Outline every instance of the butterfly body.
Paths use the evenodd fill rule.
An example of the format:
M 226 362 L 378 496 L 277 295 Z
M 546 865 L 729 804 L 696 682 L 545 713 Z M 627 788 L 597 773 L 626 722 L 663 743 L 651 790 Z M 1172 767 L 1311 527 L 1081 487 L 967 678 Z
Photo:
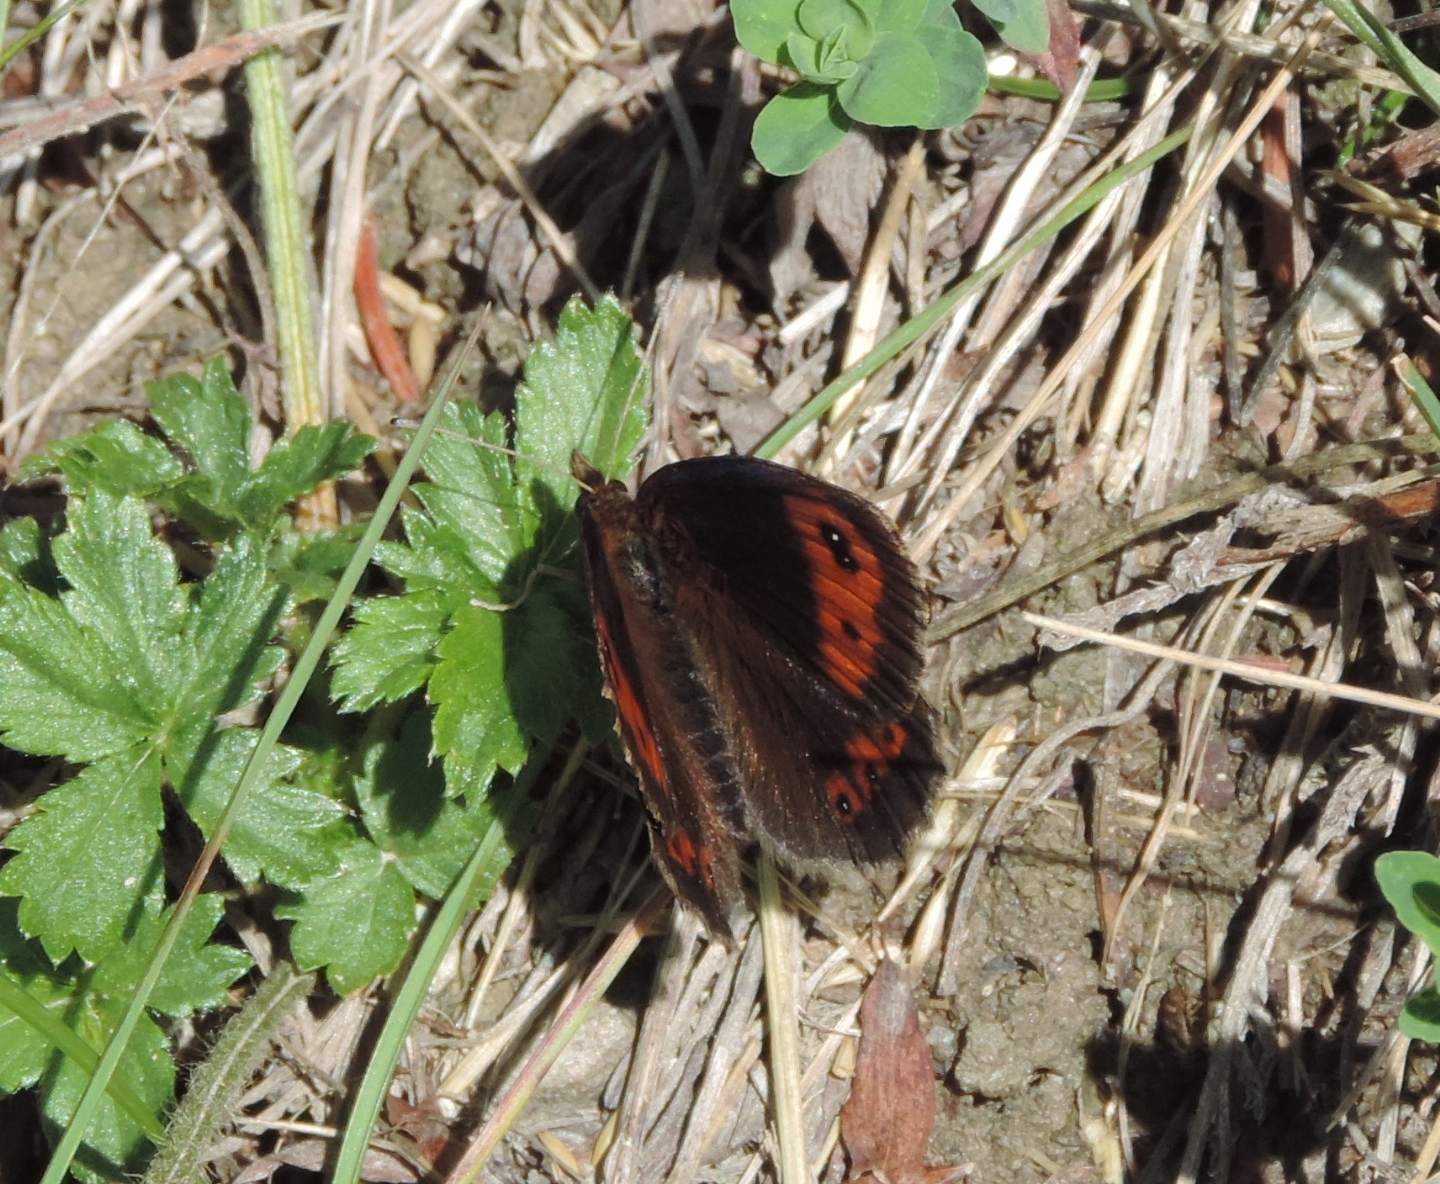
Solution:
M 740 865 L 744 849 L 757 842 L 792 860 L 870 862 L 898 855 L 927 815 L 937 763 L 926 709 L 918 692 L 923 604 L 915 573 L 887 519 L 862 498 L 783 466 L 746 458 L 707 458 L 670 464 L 649 476 L 633 499 L 621 483 L 604 481 L 577 455 L 571 467 L 585 486 L 577 510 L 602 664 L 628 754 L 639 775 L 657 860 L 677 895 L 699 909 L 713 932 L 729 936 L 733 911 L 743 899 Z

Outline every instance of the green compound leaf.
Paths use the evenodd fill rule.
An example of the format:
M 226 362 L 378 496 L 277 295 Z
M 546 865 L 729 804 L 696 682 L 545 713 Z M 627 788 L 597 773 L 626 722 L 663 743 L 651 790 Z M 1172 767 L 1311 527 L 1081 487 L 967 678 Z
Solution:
M 248 536 L 238 536 L 220 555 L 199 590 L 177 646 L 185 674 L 177 677 L 173 715 L 179 725 L 199 720 L 208 726 L 215 716 L 258 700 L 258 686 L 274 674 L 284 656 L 280 648 L 269 644 L 285 600 L 282 590 L 269 583 L 260 544 Z
M 155 724 L 152 714 L 123 675 L 111 668 L 86 631 L 79 626 L 59 601 L 37 590 L 13 584 L 0 587 L 0 736 L 9 747 L 32 754 L 61 756 L 76 762 L 95 760 L 128 748 L 148 735 Z
M 868 56 L 861 62 L 855 74 L 835 89 L 840 106 L 853 120 L 883 127 L 907 126 L 932 127 L 939 106 L 940 82 L 936 67 L 923 41 L 914 34 L 889 32 L 878 35 Z
M 415 901 L 413 891 L 390 859 L 371 843 L 356 839 L 343 852 L 337 874 L 309 884 L 301 897 L 276 907 L 277 915 L 294 921 L 289 940 L 297 964 L 307 970 L 323 967 L 330 985 L 341 995 L 359 989 L 375 977 L 393 971 L 404 954 L 414 919 Z
M 141 1128 L 106 1094 L 87 1128 L 85 1140 L 70 1170 L 83 1184 L 114 1184 L 115 1180 L 137 1178 L 144 1166 L 149 1145 Z M 161 1115 L 174 1098 L 175 1070 L 169 1051 L 169 1037 L 147 1016 L 142 1016 L 125 1048 L 115 1076 L 153 1115 Z M 52 1053 L 41 1086 L 41 1118 L 47 1138 L 53 1144 L 69 1126 L 77 1105 L 90 1079 L 90 1071 Z M 93 1050 L 103 1049 L 125 1008 L 126 998 L 84 993 L 68 1004 L 67 1024 Z
M 393 702 L 404 698 L 424 685 L 438 661 L 437 649 L 450 615 L 450 608 L 436 591 L 428 589 L 411 594 L 364 600 L 355 606 L 353 625 L 331 651 L 336 669 L 331 692 L 340 699 L 343 711 L 363 711 L 382 702 Z
M 442 898 L 496 817 L 487 795 L 471 795 L 465 799 L 448 798 L 441 768 L 431 755 L 430 720 L 417 711 L 408 717 L 395 738 L 373 745 L 366 754 L 362 771 L 353 784 L 367 831 L 382 850 L 394 857 L 396 866 L 416 889 L 436 899 Z M 513 854 L 504 844 L 495 854 L 495 875 L 501 873 Z
M 525 378 L 516 395 L 515 474 L 521 495 L 540 510 L 536 520 L 542 532 L 558 530 L 562 522 L 573 525 L 571 512 L 579 489 L 570 475 L 571 452 L 578 450 L 606 477 L 623 476 L 631 467 L 646 426 L 644 403 L 649 378 L 635 345 L 633 322 L 612 296 L 600 299 L 593 312 L 578 300 L 571 300 L 562 312 L 553 340 L 538 342 L 525 363 Z
M 280 511 L 288 504 L 323 483 L 351 471 L 373 450 L 374 442 L 342 423 L 303 427 L 295 436 L 274 442 L 257 470 L 251 471 L 249 442 L 253 421 L 247 404 L 235 389 L 225 362 L 218 358 L 207 365 L 201 380 L 179 374 L 148 386 L 154 417 L 173 444 L 188 456 L 193 470 L 160 500 L 207 537 L 220 540 L 245 530 L 267 535 Z
M 266 563 L 272 577 L 288 591 L 293 606 L 328 600 L 362 536 L 365 523 L 362 518 L 333 530 L 298 531 L 283 522 L 273 538 Z
M 144 914 L 158 912 L 162 887 L 159 836 L 162 818 L 160 759 L 155 754 L 134 750 L 110 756 L 81 771 L 76 777 L 42 797 L 36 813 L 6 835 L 6 845 L 17 853 L 0 871 L 0 895 L 21 896 L 18 919 L 23 932 L 40 940 L 51 960 L 58 963 L 75 951 L 91 962 L 100 962 L 120 946 L 127 932 Z
M 444 758 L 450 792 L 475 792 L 488 786 L 498 767 L 514 773 L 523 765 L 529 746 L 517 720 L 509 680 L 509 662 L 519 660 L 519 653 L 507 652 L 502 614 L 468 604 L 455 615 L 453 626 L 438 648 L 439 661 L 430 681 L 429 696 L 435 706 L 434 737 L 436 749 Z
M 443 759 L 450 796 L 484 792 L 497 770 L 519 771 L 534 740 L 553 738 L 570 719 L 579 717 L 589 732 L 597 715 L 596 673 L 586 609 L 579 607 L 574 503 L 579 488 L 570 473 L 571 453 L 580 450 L 607 476 L 623 476 L 644 433 L 645 371 L 634 343 L 632 323 L 617 303 L 607 297 L 592 311 L 576 300 L 566 306 L 553 339 L 534 347 L 516 400 L 513 450 L 504 418 L 465 404 L 447 409 L 447 433 L 434 438 L 422 461 L 427 480 L 414 489 L 420 507 L 401 516 L 407 541 L 377 548 L 377 561 L 406 584 L 404 594 L 357 604 L 351 634 L 336 646 L 333 688 L 349 711 L 398 700 L 424 686 L 434 710 L 434 749 Z
M 353 470 L 375 446 L 344 423 L 303 428 L 292 438 L 275 442 L 256 472 L 249 467 L 252 416 L 245 400 L 236 390 L 223 359 L 213 359 L 198 379 L 182 373 L 146 385 L 152 414 L 173 449 L 183 456 L 185 464 L 163 443 L 126 420 L 112 421 L 76 437 L 60 440 L 21 467 L 24 479 L 55 472 L 64 477 L 71 495 L 104 494 L 153 499 L 210 539 L 223 539 L 245 529 L 265 535 L 284 506 L 324 482 Z
M 236 517 L 243 525 L 269 522 L 288 504 L 321 484 L 353 471 L 375 447 L 375 441 L 356 433 L 347 423 L 304 426 L 292 437 L 277 441 L 269 450 L 257 471 L 245 482 L 236 499 Z
M 70 502 L 68 531 L 54 542 L 55 564 L 70 587 L 60 598 L 70 617 L 85 633 L 87 645 L 107 670 L 113 671 L 136 702 L 152 711 L 169 700 L 176 683 L 176 645 L 184 621 L 186 602 L 172 551 L 153 536 L 148 512 L 139 500 L 98 493 Z
M 853 121 L 838 105 L 833 87 L 810 82 L 801 82 L 771 99 L 759 113 L 752 131 L 752 148 L 758 161 L 765 170 L 776 177 L 800 174 L 826 152 L 837 146 Z
M 13 581 L 35 585 L 43 582 L 54 586 L 53 570 L 46 570 L 49 566 L 48 547 L 42 537 L 38 521 L 33 518 L 15 518 L 0 527 L 0 577 Z
M 179 1018 L 226 1004 L 229 985 L 252 967 L 251 959 L 242 949 L 209 941 L 223 917 L 224 900 L 216 893 L 200 895 L 182 924 L 178 940 L 149 999 L 148 1007 L 165 1015 Z M 143 916 L 124 946 L 96 970 L 92 987 L 103 995 L 124 1000 L 145 974 L 171 910 Z
M 263 876 L 275 885 L 299 889 L 312 880 L 334 874 L 342 850 L 354 837 L 342 805 L 323 793 L 294 782 L 302 760 L 295 750 L 281 746 L 272 752 L 266 777 L 253 791 L 236 818 L 222 854 L 227 865 L 240 881 L 253 885 Z M 256 730 L 238 728 L 206 735 L 196 753 L 167 763 L 167 773 L 185 809 L 207 838 L 212 834 L 232 791 L 259 738 Z
M 218 357 L 206 365 L 200 380 L 182 373 L 146 385 L 153 417 L 174 445 L 186 452 L 205 484 L 201 499 L 217 512 L 229 517 L 235 513 L 233 497 L 250 480 L 249 447 L 252 419 L 248 405 L 236 390 L 227 367 Z
M 420 552 L 407 567 L 390 569 L 413 583 L 412 574 L 422 577 L 428 564 L 437 584 L 449 584 L 458 598 L 460 584 L 469 584 L 467 595 L 497 601 L 514 556 L 522 550 L 529 532 L 522 520 L 524 509 L 516 491 L 509 459 L 502 450 L 508 448 L 507 425 L 500 413 L 483 414 L 476 405 L 452 403 L 446 407 L 440 430 L 433 438 L 422 463 L 428 479 L 413 489 L 429 521 L 416 525 L 412 514 L 403 519 L 412 550 Z M 388 548 L 381 556 L 387 567 L 394 550 Z M 412 523 L 419 528 L 412 536 Z
M 126 420 L 114 420 L 79 435 L 53 441 L 45 451 L 25 459 L 19 470 L 20 480 L 30 480 L 53 473 L 63 476 L 71 493 L 82 494 L 98 490 L 119 496 L 151 497 L 175 484 L 183 478 L 185 470 L 161 441 L 145 434 L 134 424 Z

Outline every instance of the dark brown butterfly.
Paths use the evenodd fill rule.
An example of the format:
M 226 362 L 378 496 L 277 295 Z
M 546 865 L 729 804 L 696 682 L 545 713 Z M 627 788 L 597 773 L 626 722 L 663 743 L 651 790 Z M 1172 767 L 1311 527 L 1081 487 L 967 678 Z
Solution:
M 633 498 L 576 454 L 571 469 L 585 488 L 577 507 L 601 658 L 624 744 L 638 773 L 657 861 L 677 894 L 700 911 L 713 932 L 729 938 L 733 912 L 742 901 L 741 856 L 756 841 L 794 860 L 872 862 L 899 855 L 928 813 L 936 761 L 928 713 L 919 695 L 923 603 L 915 570 L 887 519 L 863 498 L 790 468 L 748 458 L 705 458 L 674 463 L 652 473 Z

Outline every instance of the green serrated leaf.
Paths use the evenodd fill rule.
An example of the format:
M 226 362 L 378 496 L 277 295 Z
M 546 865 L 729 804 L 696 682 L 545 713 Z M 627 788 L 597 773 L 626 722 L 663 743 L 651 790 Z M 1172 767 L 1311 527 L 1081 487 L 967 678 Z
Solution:
M 602 692 L 603 683 L 593 631 L 593 617 L 588 595 L 582 583 L 578 580 L 573 582 L 556 581 L 546 587 L 547 595 L 570 622 L 571 635 L 575 640 L 566 660 L 570 663 L 569 679 L 573 679 L 575 698 L 571 709 L 585 736 L 592 743 L 599 743 L 614 735 L 615 718 L 612 705 Z
M 22 947 L 21 956 L 7 956 L 0 968 L 0 998 L 11 1001 L 10 1007 L 0 1000 L 0 1094 L 13 1093 L 37 1083 L 51 1059 L 55 1046 L 40 1025 L 47 1024 L 54 1030 L 59 1024 L 74 989 L 39 964 L 44 955 L 33 955 Z M 23 939 L 15 919 L 17 899 L 0 899 L 0 913 L 3 917 L 5 944 L 13 946 L 17 938 Z M 63 1037 L 66 1031 L 61 1025 L 56 1033 Z
M 572 607 L 557 599 L 558 581 L 536 589 L 532 595 L 510 612 L 503 615 L 502 623 L 507 657 L 506 681 L 517 722 L 525 734 L 545 742 L 552 742 L 573 716 L 584 685 L 584 675 L 595 651 L 586 622 L 578 621 L 572 614 Z
M 251 959 L 242 949 L 209 941 L 223 916 L 224 901 L 218 894 L 200 894 L 181 926 L 179 936 L 147 1005 L 165 1015 L 179 1018 L 226 1004 L 226 989 L 251 967 Z M 93 982 L 94 989 L 106 995 L 124 999 L 144 975 L 170 911 L 143 915 L 123 947 L 97 967 Z
M 303 426 L 294 436 L 276 442 L 269 450 L 256 473 L 249 479 L 237 500 L 237 509 L 242 524 L 263 528 L 288 504 L 326 481 L 333 480 L 354 470 L 375 447 L 375 441 L 354 431 L 347 423 Z
M 70 587 L 60 598 L 71 618 L 85 631 L 87 647 L 104 658 L 100 665 L 114 673 L 136 703 L 155 716 L 168 700 L 176 681 L 175 648 L 187 608 L 173 553 L 153 536 L 148 512 L 140 501 L 97 492 L 84 499 L 71 499 L 68 530 L 53 543 L 57 569 Z
M 256 700 L 259 684 L 274 674 L 284 653 L 270 644 L 284 600 L 283 591 L 269 583 L 259 542 L 242 534 L 221 552 L 212 571 L 201 584 L 178 644 L 184 670 L 174 678 L 174 719 L 180 724 L 195 720 L 209 721 L 219 714 Z
M 43 452 L 29 457 L 22 463 L 19 474 L 23 481 L 54 473 L 62 475 L 71 495 L 83 495 L 98 490 L 118 496 L 152 497 L 184 476 L 183 469 L 163 443 L 147 435 L 129 420 L 114 420 L 81 434 L 55 441 Z
M 335 671 L 331 692 L 341 700 L 342 711 L 363 711 L 379 703 L 400 700 L 423 686 L 437 662 L 436 651 L 451 609 L 433 590 L 399 596 L 370 598 L 355 604 L 353 625 L 332 649 Z
M 405 584 L 410 591 L 428 590 L 438 593 L 454 608 L 475 594 L 475 584 L 471 581 L 483 580 L 470 562 L 465 544 L 453 531 L 439 525 L 424 512 L 410 507 L 402 507 L 400 518 L 407 541 L 403 544 L 381 542 L 375 549 L 375 561 L 386 571 Z M 484 586 L 493 590 L 486 580 Z
M 15 581 L 35 585 L 39 579 L 48 577 L 49 573 L 42 570 L 48 566 L 48 557 L 37 520 L 33 518 L 16 518 L 5 523 L 0 529 L 0 575 Z
M 9 747 L 32 754 L 63 756 L 76 762 L 91 761 L 128 748 L 149 734 L 155 721 L 123 677 L 109 668 L 105 656 L 55 599 L 28 587 L 0 585 L 0 734 Z
M 733 0 L 730 5 L 737 40 L 748 53 L 772 64 L 781 64 L 781 52 L 789 33 L 798 28 L 795 17 L 798 0 Z
M 329 983 L 342 995 L 362 987 L 375 977 L 393 971 L 404 954 L 409 933 L 414 924 L 415 901 L 412 890 L 390 860 L 371 843 L 355 839 L 344 853 L 338 874 L 308 884 L 299 898 L 276 907 L 276 915 L 295 921 L 289 941 L 297 964 L 305 970 L 324 968 Z
M 373 744 L 365 754 L 362 774 L 354 780 L 355 793 L 368 832 L 380 848 L 394 857 L 396 865 L 415 888 L 436 899 L 442 897 L 496 817 L 487 797 L 478 795 L 464 802 L 446 796 L 445 779 L 438 763 L 433 760 L 430 722 L 426 713 L 416 712 L 407 717 L 397 737 Z M 502 868 L 512 856 L 508 848 L 498 851 L 495 858 Z
M 429 683 L 429 697 L 435 707 L 434 736 L 436 751 L 444 757 L 450 792 L 470 792 L 487 787 L 497 767 L 514 773 L 522 766 L 529 747 L 516 719 L 506 664 L 519 656 L 506 651 L 502 615 L 476 606 L 465 606 L 455 616 L 453 628 L 439 644 L 439 661 Z
M 837 146 L 853 122 L 836 103 L 835 88 L 808 82 L 801 82 L 771 99 L 759 113 L 752 130 L 752 150 L 761 166 L 773 176 L 787 176 L 801 173 L 826 152 Z
M 250 479 L 249 448 L 252 419 L 248 405 L 236 390 L 224 359 L 216 358 L 207 364 L 200 379 L 182 373 L 146 385 L 153 416 L 170 440 L 189 455 L 202 482 L 191 487 L 195 498 L 225 520 L 236 518 L 235 496 Z
M 414 494 L 432 520 L 433 529 L 426 533 L 444 535 L 444 549 L 453 553 L 458 543 L 467 568 L 464 577 L 474 595 L 497 600 L 516 554 L 525 546 L 531 528 L 525 524 L 508 457 L 500 449 L 508 448 L 506 422 L 497 412 L 485 416 L 474 404 L 449 404 L 442 425 L 448 434 L 434 436 L 422 461 L 428 480 L 414 487 Z M 412 548 L 420 542 L 418 536 L 409 538 Z M 407 533 L 411 520 L 406 516 Z
M 580 299 L 572 299 L 561 313 L 553 340 L 537 343 L 525 363 L 525 380 L 516 392 L 516 477 L 523 495 L 537 509 L 542 531 L 552 531 L 558 519 L 568 517 L 579 489 L 570 475 L 571 452 L 580 451 L 607 479 L 626 475 L 645 430 L 644 404 L 649 378 L 635 345 L 633 322 L 614 298 L 606 295 L 592 311 Z
M 836 88 L 836 98 L 848 116 L 857 121 L 883 127 L 910 126 L 925 128 L 933 127 L 940 96 L 940 84 L 936 69 L 921 36 L 887 31 L 877 36 L 873 46 L 855 74 Z
M 292 783 L 302 762 L 299 753 L 283 746 L 273 750 L 265 777 L 242 806 L 224 847 L 223 858 L 239 880 L 252 885 L 262 876 L 281 887 L 295 887 L 335 873 L 341 852 L 354 838 L 343 806 L 323 793 Z M 253 729 L 232 729 L 208 735 L 191 758 L 167 762 L 167 774 L 184 808 L 206 836 L 211 836 L 259 736 Z
M 358 520 L 335 530 L 300 531 L 287 527 L 277 532 L 266 564 L 274 579 L 288 591 L 292 607 L 328 599 L 340 575 L 353 553 L 365 526 L 364 520 Z
M 148 1156 L 148 1143 L 141 1128 L 107 1095 L 100 1103 L 70 1172 L 86 1184 L 113 1184 L 118 1180 L 137 1177 Z M 155 1115 L 161 1114 L 174 1097 L 175 1069 L 169 1051 L 169 1038 L 151 1019 L 142 1016 L 124 1051 L 116 1076 Z M 41 1086 L 41 1113 L 45 1133 L 52 1143 L 67 1129 L 91 1075 L 66 1058 L 56 1057 Z M 87 993 L 68 1015 L 70 1026 L 92 1049 L 104 1048 L 125 1003 Z
M 129 751 L 101 760 L 42 797 L 37 812 L 6 835 L 6 846 L 19 853 L 0 869 L 0 894 L 21 896 L 18 917 L 23 931 L 41 941 L 49 957 L 57 963 L 75 951 L 95 963 L 112 953 L 145 913 L 158 910 L 163 885 L 158 836 L 163 821 L 160 760 L 153 752 Z

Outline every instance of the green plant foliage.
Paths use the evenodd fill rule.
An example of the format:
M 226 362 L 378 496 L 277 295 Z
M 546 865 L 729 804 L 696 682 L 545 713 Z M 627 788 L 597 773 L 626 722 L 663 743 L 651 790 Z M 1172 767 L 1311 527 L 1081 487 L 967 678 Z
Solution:
M 1397 851 L 1385 854 L 1376 861 L 1375 873 L 1378 884 L 1401 924 L 1425 944 L 1432 956 L 1432 964 L 1440 954 L 1440 858 L 1423 851 Z M 1405 1003 L 1399 1019 L 1399 1029 L 1408 1037 L 1440 1044 L 1440 994 L 1434 982 L 1432 969 L 1432 982 Z
M 312 628 L 304 604 L 329 596 L 353 552 L 354 527 L 313 538 L 295 531 L 286 506 L 360 462 L 373 444 L 342 425 L 300 432 L 251 464 L 252 418 L 222 365 L 203 374 L 151 384 L 154 434 L 122 420 L 56 443 L 25 467 L 28 477 L 59 475 L 69 493 L 64 517 L 49 525 L 19 520 L 0 527 L 0 743 L 31 758 L 56 760 L 63 773 L 5 838 L 0 870 L 0 1091 L 36 1088 L 49 1135 L 58 1139 L 142 975 L 174 905 L 166 874 L 167 797 L 207 839 L 216 833 L 261 736 L 251 723 L 263 695 Z M 578 303 L 564 310 L 555 339 L 534 350 L 515 402 L 514 424 L 469 405 L 448 408 L 449 435 L 435 438 L 397 539 L 375 553 L 402 591 L 360 601 L 335 651 L 331 685 L 312 687 L 228 828 L 221 859 L 241 885 L 273 884 L 296 963 L 346 993 L 398 967 L 414 931 L 418 895 L 444 896 L 484 838 L 492 873 L 474 876 L 475 894 L 493 884 L 533 821 L 533 812 L 488 792 L 497 770 L 520 770 L 537 741 L 551 741 L 575 718 L 597 737 L 609 733 L 582 582 L 578 578 L 570 453 L 578 448 L 607 474 L 623 473 L 643 433 L 643 371 L 627 316 L 608 299 L 592 312 Z M 88 1183 L 140 1171 L 175 1091 L 165 1019 L 219 1005 L 249 959 L 211 934 L 222 914 L 218 895 L 197 901 L 71 1171 Z M 485 445 L 515 446 L 516 460 Z
M 799 82 L 770 101 L 756 119 L 751 144 L 762 166 L 775 175 L 790 175 L 802 171 L 837 143 L 854 123 L 928 129 L 958 125 L 977 109 L 988 76 L 981 43 L 963 28 L 950 0 L 732 0 L 731 8 L 738 40 L 747 51 L 770 63 L 791 68 L 801 76 Z M 1049 46 L 1048 16 L 1044 0 L 977 0 L 977 7 L 993 22 L 1004 41 L 1023 52 L 1039 53 Z
M 208 364 L 201 378 L 181 374 L 146 385 L 153 417 L 165 439 L 164 444 L 128 421 L 112 421 L 80 435 L 60 440 L 22 465 L 21 476 L 28 479 L 50 473 L 62 474 L 72 495 L 95 491 L 153 499 L 159 507 L 210 540 L 223 540 L 242 532 L 268 536 L 284 506 L 323 483 L 352 471 L 374 447 L 374 442 L 343 423 L 309 426 L 273 444 L 257 468 L 250 467 L 251 414 L 222 360 Z
M 48 1131 L 62 1132 L 99 1053 L 150 958 L 169 910 L 163 864 L 164 790 L 169 786 L 203 832 L 211 832 L 256 738 L 252 728 L 218 728 L 219 717 L 251 708 L 281 665 L 284 651 L 274 642 L 289 595 L 266 559 L 282 538 L 287 561 L 318 579 L 317 548 L 296 543 L 283 512 L 286 503 L 353 466 L 373 445 L 343 425 L 299 434 L 251 469 L 249 413 L 222 366 L 212 363 L 201 380 L 184 377 L 151 385 L 161 440 L 122 420 L 57 443 L 26 467 L 26 475 L 60 474 L 70 494 L 64 519 L 48 534 L 35 521 L 15 520 L 0 530 L 0 740 L 18 753 L 65 760 L 72 773 L 39 798 L 32 813 L 4 837 L 10 856 L 0 869 L 0 1090 L 37 1086 Z M 246 883 L 265 877 L 302 897 L 311 883 L 326 883 L 361 836 L 336 785 L 308 786 L 300 754 L 282 749 L 264 792 L 239 819 L 226 854 L 232 871 Z M 173 1093 L 174 1071 L 164 1030 L 148 1018 L 129 1045 L 109 1106 L 90 1130 L 74 1171 L 84 1179 L 111 1179 L 136 1169 Z M 250 965 L 239 949 L 209 941 L 222 907 L 217 896 L 199 900 L 149 1002 L 152 1016 L 179 1016 L 224 1002 L 226 987 Z M 174 552 L 151 525 L 157 509 L 214 542 L 203 579 L 184 578 Z
M 555 338 L 532 351 L 516 398 L 513 446 L 505 417 L 463 404 L 446 409 L 445 433 L 434 438 L 422 462 L 427 479 L 413 489 L 418 505 L 401 515 L 406 539 L 377 548 L 377 560 L 405 586 L 402 595 L 361 601 L 355 607 L 353 627 L 335 648 L 334 692 L 351 712 L 398 700 L 423 687 L 434 710 L 433 748 L 443 759 L 448 794 L 483 791 L 498 770 L 519 771 L 533 741 L 552 739 L 570 718 L 579 718 L 591 735 L 605 735 L 610 715 L 602 702 L 588 610 L 575 562 L 576 531 L 572 509 L 578 489 L 568 470 L 571 451 L 580 450 L 606 475 L 622 474 L 643 433 L 643 371 L 627 315 L 608 298 L 592 312 L 577 300 L 561 314 Z

